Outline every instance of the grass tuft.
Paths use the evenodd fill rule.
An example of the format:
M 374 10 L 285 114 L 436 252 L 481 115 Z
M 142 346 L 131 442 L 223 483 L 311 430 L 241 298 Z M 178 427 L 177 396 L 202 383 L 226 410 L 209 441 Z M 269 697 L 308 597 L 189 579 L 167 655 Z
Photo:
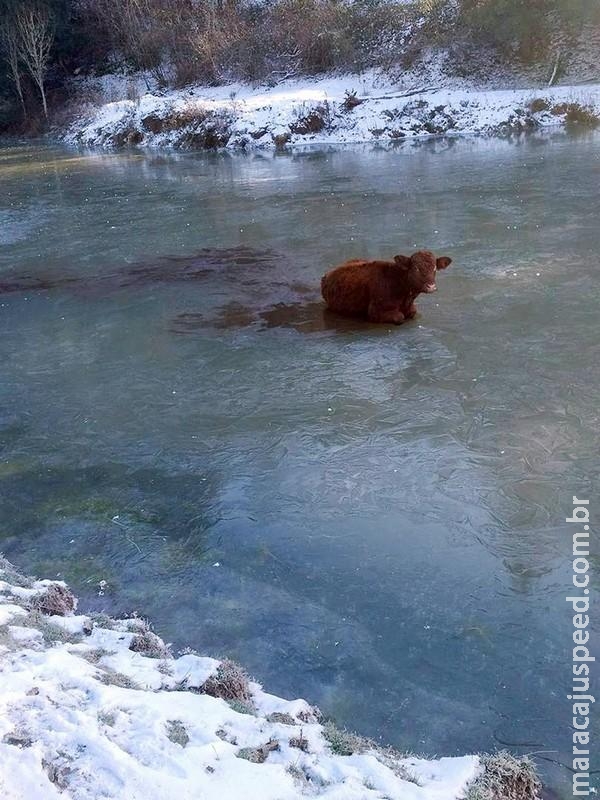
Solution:
M 274 739 L 270 739 L 264 744 L 257 747 L 249 747 L 241 748 L 236 755 L 237 757 L 251 762 L 252 763 L 264 763 L 267 759 L 270 752 L 280 750 L 279 742 Z
M 342 103 L 342 108 L 346 111 L 351 111 L 355 108 L 363 103 L 364 99 L 359 98 L 356 91 L 346 90 L 345 95 L 344 101 Z
M 272 723 L 276 723 L 288 725 L 297 725 L 296 721 L 293 716 L 287 713 L 283 712 L 274 712 L 266 716 L 267 721 Z
M 289 746 L 293 748 L 297 748 L 303 752 L 309 752 L 309 742 L 307 738 L 303 734 L 302 730 L 301 728 L 299 735 L 291 737 L 289 740 Z
M 600 117 L 596 111 L 590 106 L 585 106 L 577 102 L 555 104 L 551 109 L 551 113 L 555 116 L 563 116 L 566 125 L 578 125 L 595 128 L 600 124 Z
M 529 104 L 529 110 L 533 113 L 539 113 L 550 109 L 550 104 L 548 100 L 540 97 L 532 100 Z
M 348 731 L 338 728 L 334 723 L 329 721 L 323 725 L 323 736 L 329 744 L 332 752 L 337 755 L 346 756 L 352 755 L 356 753 L 360 753 L 373 748 L 374 744 L 370 740 Z
M 179 745 L 184 749 L 189 742 L 190 738 L 184 725 L 180 720 L 168 720 L 166 724 L 166 734 L 168 739 L 175 744 Z
M 31 599 L 30 604 L 31 609 L 48 616 L 56 615 L 65 616 L 73 612 L 76 605 L 75 597 L 67 588 L 58 584 L 52 584 Z
M 256 716 L 256 709 L 252 702 L 248 702 L 237 700 L 228 700 L 227 702 L 230 708 L 236 712 L 242 714 L 251 715 Z
M 160 659 L 164 661 L 172 657 L 169 649 L 159 637 L 148 629 L 144 629 L 134 635 L 128 649 L 150 658 Z
M 106 685 L 116 686 L 117 687 L 138 690 L 142 688 L 132 679 L 123 673 L 112 670 L 105 670 L 100 679 Z
M 110 651 L 104 648 L 99 647 L 97 648 L 93 648 L 87 651 L 82 653 L 78 653 L 80 656 L 90 663 L 95 665 L 105 656 L 114 655 L 116 651 Z
M 14 566 L 6 559 L 0 555 L 0 576 L 3 580 L 12 585 L 24 588 L 31 588 L 35 579 L 20 574 Z
M 63 644 L 69 643 L 74 644 L 81 641 L 81 635 L 77 634 L 71 633 L 59 625 L 53 623 L 46 618 L 40 610 L 32 610 L 26 616 L 18 618 L 19 624 L 39 631 L 42 635 L 46 644 L 62 643 Z
M 494 754 L 483 755 L 481 759 L 483 770 L 481 774 L 468 789 L 465 800 L 538 800 L 541 796 L 541 783 L 537 775 L 533 762 L 527 757 L 516 757 L 505 750 Z
M 253 703 L 249 683 L 249 677 L 242 667 L 227 658 L 220 663 L 215 673 L 208 678 L 200 688 L 200 693 L 230 701 L 239 701 L 253 708 Z

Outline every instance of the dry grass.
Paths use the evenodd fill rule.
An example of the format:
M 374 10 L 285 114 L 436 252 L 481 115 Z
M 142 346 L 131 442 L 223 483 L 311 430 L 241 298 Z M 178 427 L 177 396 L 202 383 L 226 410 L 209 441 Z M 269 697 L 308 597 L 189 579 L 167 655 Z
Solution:
M 323 729 L 323 736 L 329 744 L 331 750 L 334 754 L 342 756 L 347 756 L 373 749 L 375 747 L 374 743 L 367 739 L 351 732 L 339 728 L 333 723 L 329 721 L 324 724 Z
M 99 628 L 110 630 L 114 630 L 118 623 L 112 618 L 106 614 L 101 612 L 97 612 L 90 615 L 93 625 Z
M 20 574 L 12 564 L 1 555 L 0 556 L 0 578 L 10 584 L 24 588 L 29 588 L 33 585 L 34 579 Z
M 295 719 L 289 714 L 284 712 L 273 712 L 266 717 L 268 722 L 289 725 L 293 726 L 297 724 Z
M 95 665 L 105 656 L 109 656 L 115 654 L 116 651 L 110 651 L 101 647 L 93 648 L 85 652 L 79 654 L 80 656 L 91 664 Z
M 296 748 L 304 752 L 308 752 L 309 748 L 309 742 L 307 738 L 303 736 L 302 730 L 301 729 L 299 735 L 291 737 L 289 740 L 289 747 Z
M 30 747 L 35 741 L 23 731 L 19 730 L 16 730 L 4 735 L 2 739 L 3 743 L 23 749 Z
M 541 796 L 541 785 L 532 762 L 528 757 L 516 757 L 504 750 L 495 754 L 482 756 L 483 773 L 471 786 L 465 796 L 465 800 L 538 800 Z
M 306 110 L 302 109 L 298 110 L 296 121 L 290 124 L 289 128 L 293 134 L 304 135 L 312 134 L 320 132 L 331 127 L 332 117 L 332 110 L 330 104 L 325 101 L 311 109 Z
M 550 109 L 550 104 L 548 100 L 544 98 L 534 98 L 529 104 L 529 110 L 533 113 L 539 113 Z
M 30 604 L 30 608 L 48 616 L 54 615 L 63 616 L 72 613 L 76 605 L 75 597 L 67 588 L 58 584 L 54 584 L 49 586 L 31 599 Z
M 63 643 L 69 643 L 74 644 L 81 641 L 81 635 L 71 633 L 59 625 L 52 622 L 38 610 L 32 610 L 25 616 L 18 616 L 18 623 L 19 625 L 37 630 L 41 633 L 46 644 Z
M 139 632 L 134 635 L 129 646 L 129 649 L 147 657 L 165 660 L 172 657 L 169 649 L 159 637 L 148 629 Z
M 243 703 L 247 706 L 253 706 L 252 697 L 249 684 L 249 677 L 242 667 L 227 659 L 220 663 L 215 673 L 208 678 L 200 688 L 201 693 L 229 701 L 237 701 Z
M 49 781 L 55 785 L 61 793 L 68 788 L 69 780 L 74 768 L 69 764 L 73 759 L 62 756 L 53 761 L 50 761 L 46 759 L 42 759 L 42 765 L 47 775 Z
M 342 103 L 342 108 L 346 111 L 351 111 L 358 106 L 365 102 L 365 100 L 358 97 L 356 91 L 352 91 L 346 90 L 345 95 L 344 101 Z
M 251 715 L 256 716 L 256 708 L 252 702 L 248 702 L 237 700 L 228 700 L 227 702 L 230 708 L 234 711 L 241 714 Z
M 133 689 L 138 690 L 142 688 L 132 679 L 123 673 L 107 669 L 103 673 L 99 679 L 106 685 L 114 686 L 122 688 Z
M 248 747 L 240 749 L 237 754 L 237 757 L 251 762 L 252 763 L 263 763 L 267 760 L 269 753 L 281 749 L 278 741 L 274 739 L 269 739 L 266 743 L 257 747 Z
M 291 134 L 286 132 L 287 133 L 280 134 L 273 136 L 273 141 L 277 150 L 283 150 L 290 141 L 291 139 Z
M 550 110 L 554 116 L 563 116 L 566 125 L 577 125 L 596 128 L 600 123 L 600 117 L 596 111 L 590 106 L 585 106 L 578 102 L 568 102 L 554 105 Z
M 331 750 L 335 755 L 346 756 L 363 753 L 368 751 L 374 755 L 379 761 L 404 780 L 418 785 L 418 781 L 402 762 L 409 756 L 390 748 L 384 748 L 379 746 L 371 740 L 346 730 L 338 728 L 333 722 L 329 721 L 323 725 L 323 736 L 329 744 Z

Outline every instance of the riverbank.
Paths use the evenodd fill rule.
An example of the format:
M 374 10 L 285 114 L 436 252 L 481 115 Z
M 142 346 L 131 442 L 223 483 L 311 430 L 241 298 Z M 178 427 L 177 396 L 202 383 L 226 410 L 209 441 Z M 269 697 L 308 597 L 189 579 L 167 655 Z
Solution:
M 242 785 L 246 800 L 280 800 L 312 796 L 342 800 L 382 798 L 417 800 L 489 799 L 511 796 L 518 800 L 534 800 L 539 787 L 528 761 L 514 759 L 506 754 L 429 760 L 386 750 L 323 721 L 318 710 L 303 700 L 290 701 L 268 694 L 233 663 L 186 653 L 174 657 L 167 645 L 139 617 L 117 620 L 104 615 L 76 614 L 77 602 L 64 583 L 23 577 L 6 561 L 0 558 L 0 765 L 0 789 L 5 800 L 128 798 L 156 799 L 204 797 L 237 800 Z
M 363 143 L 391 143 L 420 137 L 472 135 L 502 135 L 559 126 L 596 127 L 600 122 L 600 84 L 515 89 L 479 88 L 466 82 L 449 81 L 443 74 L 429 74 L 426 87 L 416 75 L 399 81 L 374 71 L 365 74 L 286 81 L 269 88 L 235 84 L 210 88 L 194 86 L 179 90 L 144 89 L 143 79 L 109 76 L 82 84 L 79 95 L 94 99 L 79 102 L 67 127 L 56 132 L 67 142 L 85 146 L 116 147 L 128 145 L 151 148 L 168 147 L 186 149 L 280 149 L 308 145 Z

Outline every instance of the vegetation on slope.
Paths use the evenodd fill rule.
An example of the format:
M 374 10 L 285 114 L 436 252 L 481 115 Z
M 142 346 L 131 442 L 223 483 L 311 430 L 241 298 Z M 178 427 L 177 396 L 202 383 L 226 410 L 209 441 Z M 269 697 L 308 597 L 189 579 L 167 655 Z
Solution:
M 274 83 L 292 75 L 312 75 L 334 70 L 359 71 L 372 67 L 402 70 L 421 58 L 424 50 L 433 45 L 448 54 L 446 68 L 457 73 L 477 74 L 486 64 L 511 72 L 537 65 L 547 80 L 558 80 L 573 60 L 582 41 L 590 42 L 589 31 L 600 31 L 600 5 L 582 0 L 434 0 L 399 2 L 392 0 L 137 0 L 0 0 L 0 130 L 11 126 L 34 132 L 64 101 L 69 77 L 91 71 L 111 71 L 116 67 L 149 72 L 162 86 L 183 86 L 193 82 L 213 85 L 234 80 Z

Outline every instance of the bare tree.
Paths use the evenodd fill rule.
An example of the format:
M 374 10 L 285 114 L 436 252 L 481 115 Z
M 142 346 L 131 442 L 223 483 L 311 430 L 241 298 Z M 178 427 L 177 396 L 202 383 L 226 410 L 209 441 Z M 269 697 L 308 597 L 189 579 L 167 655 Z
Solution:
M 47 6 L 34 4 L 25 6 L 16 13 L 16 21 L 18 36 L 18 48 L 20 57 L 40 92 L 45 117 L 48 118 L 48 113 L 45 89 L 45 78 L 50 54 L 54 38 L 54 31 L 53 20 Z
M 8 67 L 9 75 L 13 83 L 23 110 L 24 117 L 26 117 L 26 109 L 21 78 L 21 65 L 19 39 L 19 35 L 14 15 L 2 21 L 0 28 L 0 38 L 3 48 L 4 59 Z

